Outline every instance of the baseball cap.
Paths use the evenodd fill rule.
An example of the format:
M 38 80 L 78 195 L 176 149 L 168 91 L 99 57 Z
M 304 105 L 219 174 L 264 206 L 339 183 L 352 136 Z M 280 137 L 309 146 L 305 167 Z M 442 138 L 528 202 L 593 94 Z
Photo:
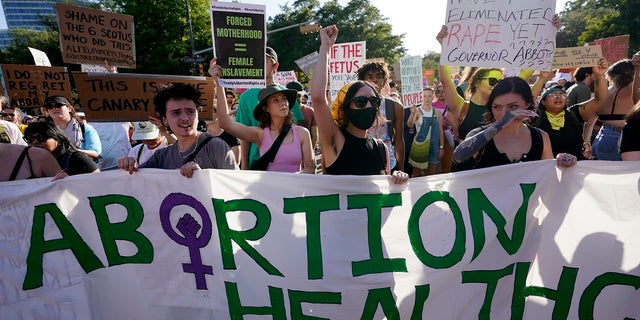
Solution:
M 134 127 L 134 131 L 132 135 L 132 140 L 152 140 L 157 138 L 159 133 L 159 128 L 152 123 L 147 121 L 143 121 L 139 122 L 133 122 Z
M 266 55 L 270 57 L 276 62 L 278 62 L 278 56 L 274 49 L 270 47 L 267 46 L 266 49 Z
M 45 106 L 50 103 L 53 103 L 65 105 L 71 105 L 68 100 L 64 97 L 59 95 L 53 95 L 55 96 L 50 96 L 46 98 L 43 104 Z
M 297 81 L 292 81 L 288 83 L 287 82 L 286 88 L 298 91 L 303 91 L 303 86 Z
M 542 100 L 543 100 L 547 97 L 546 96 L 553 92 L 558 91 L 566 92 L 563 87 L 559 85 L 556 85 L 549 88 L 542 94 L 541 99 Z

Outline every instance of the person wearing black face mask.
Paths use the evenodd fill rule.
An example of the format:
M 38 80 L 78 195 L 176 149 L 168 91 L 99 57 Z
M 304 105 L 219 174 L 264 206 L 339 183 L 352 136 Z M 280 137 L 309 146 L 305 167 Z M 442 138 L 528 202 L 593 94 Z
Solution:
M 371 83 L 364 81 L 356 81 L 343 86 L 330 107 L 325 94 L 327 87 L 327 66 L 329 50 L 336 40 L 339 31 L 335 25 L 331 25 L 320 30 L 321 45 L 319 51 L 319 57 L 314 70 L 314 76 L 311 83 L 311 94 L 318 130 L 318 134 L 322 147 L 322 159 L 326 174 L 343 175 L 388 175 L 390 171 L 389 164 L 389 154 L 385 144 L 367 135 L 367 131 L 379 117 L 379 111 L 381 99 L 376 89 Z M 399 170 L 390 175 L 392 182 L 396 184 L 406 183 L 409 178 L 407 174 Z

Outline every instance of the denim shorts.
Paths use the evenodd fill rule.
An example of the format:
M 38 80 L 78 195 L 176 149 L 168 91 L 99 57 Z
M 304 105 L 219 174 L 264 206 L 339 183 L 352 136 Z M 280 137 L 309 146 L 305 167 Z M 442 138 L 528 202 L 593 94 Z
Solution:
M 593 155 L 599 160 L 621 161 L 621 155 L 620 157 L 619 147 L 621 136 L 621 134 L 618 127 L 606 125 L 603 125 L 597 135 L 594 141 L 592 149 Z

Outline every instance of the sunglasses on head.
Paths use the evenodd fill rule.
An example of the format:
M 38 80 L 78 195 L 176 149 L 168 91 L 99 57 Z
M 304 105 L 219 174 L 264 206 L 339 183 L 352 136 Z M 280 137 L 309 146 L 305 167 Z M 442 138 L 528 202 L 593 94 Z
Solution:
M 3 117 L 15 117 L 15 113 L 1 113 L 0 115 Z
M 373 108 L 377 108 L 380 106 L 381 100 L 379 97 L 374 96 L 368 97 L 363 96 L 353 97 L 352 101 L 357 108 L 361 109 L 366 108 L 368 102 L 369 103 L 370 103 Z
M 47 141 L 48 139 L 49 138 L 44 136 L 38 135 L 27 135 L 29 136 L 24 136 L 23 139 L 28 143 L 43 143 Z
M 65 105 L 61 104 L 55 103 L 57 104 L 48 104 L 44 106 L 47 110 L 55 108 L 60 108 Z
M 490 86 L 494 86 L 497 85 L 497 84 L 501 79 L 494 78 L 490 77 L 486 78 L 482 78 L 483 80 L 487 79 Z

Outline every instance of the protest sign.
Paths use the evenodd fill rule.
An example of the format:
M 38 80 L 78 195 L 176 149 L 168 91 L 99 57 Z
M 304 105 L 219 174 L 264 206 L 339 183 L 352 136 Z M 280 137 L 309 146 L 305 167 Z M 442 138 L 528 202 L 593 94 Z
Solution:
M 587 67 L 598 65 L 600 60 L 603 56 L 601 48 L 598 44 L 593 46 L 586 46 L 563 48 L 557 48 L 554 54 L 553 69 Z
M 357 41 L 359 42 L 354 42 L 335 44 L 330 48 L 328 66 L 330 89 L 332 100 L 336 98 L 339 91 L 345 84 L 357 80 L 357 71 L 365 63 L 366 55 L 366 41 Z
M 407 56 L 400 58 L 399 63 L 400 76 L 402 85 L 402 95 L 401 97 L 404 107 L 409 107 L 422 104 L 423 100 L 422 87 L 423 89 L 422 66 L 422 58 L 419 56 Z
M 302 58 L 295 60 L 295 62 L 300 69 L 310 78 L 312 78 L 313 74 L 312 70 L 313 70 L 318 59 L 318 53 L 319 52 L 315 51 L 311 53 L 302 57 Z
M 157 91 L 164 85 L 172 83 L 185 83 L 195 87 L 201 92 L 200 106 L 202 110 L 199 115 L 201 119 L 207 120 L 212 119 L 212 110 L 215 91 L 212 79 L 203 77 L 136 74 L 94 73 L 71 72 L 78 91 L 79 103 L 86 115 L 88 121 L 107 121 L 111 122 L 128 121 L 143 121 L 155 115 L 155 107 L 153 103 L 153 99 Z
M 56 3 L 56 7 L 60 37 L 60 45 L 64 63 L 70 63 L 103 64 L 107 61 L 110 65 L 131 68 L 136 68 L 134 21 L 133 16 L 69 5 L 61 3 Z
M 556 30 L 552 23 L 555 7 L 555 0 L 537 0 L 523 1 L 501 0 L 453 0 L 448 2 L 445 23 L 448 28 L 448 35 L 443 40 L 440 64 L 447 65 L 547 70 L 551 69 L 553 54 L 555 46 L 555 36 Z
M 35 65 L 40 66 L 46 66 L 51 67 L 51 64 L 49 59 L 46 53 L 40 50 L 34 48 L 28 47 L 28 48 L 34 59 Z
M 262 87 L 266 86 L 265 61 L 266 35 L 266 23 L 265 16 L 266 6 L 262 5 L 234 3 L 229 2 L 211 1 L 210 6 L 214 52 L 214 56 L 219 59 L 215 62 L 223 68 L 222 75 L 219 79 L 221 86 L 229 88 L 241 88 Z
M 596 45 L 600 45 L 604 56 L 607 60 L 610 65 L 618 61 L 623 59 L 628 58 L 628 54 L 630 35 L 622 35 L 620 36 L 598 39 L 588 44 L 591 46 Z
M 289 71 L 279 71 L 275 73 L 274 78 L 275 83 L 285 86 L 290 82 L 295 81 L 297 81 L 297 77 L 295 71 L 291 70 Z
M 3 183 L 0 198 L 0 275 L 2 279 L 0 314 L 9 319 L 53 318 L 58 319 L 182 319 L 186 313 L 192 318 L 238 319 L 263 316 L 279 319 L 631 319 L 640 314 L 638 302 L 640 282 L 640 216 L 638 212 L 640 164 L 636 162 L 581 161 L 576 167 L 559 170 L 552 159 L 460 173 L 411 179 L 406 186 L 391 185 L 387 176 L 322 176 L 227 170 L 198 170 L 190 180 L 179 175 L 178 170 L 142 169 L 132 175 L 122 170 L 73 176 L 55 182 L 39 179 Z
M 12 107 L 25 108 L 30 108 L 41 107 L 46 97 L 56 95 L 61 95 L 71 99 L 71 89 L 68 75 L 65 67 L 32 66 L 1 64 L 2 73 L 7 92 L 6 95 L 9 100 Z

